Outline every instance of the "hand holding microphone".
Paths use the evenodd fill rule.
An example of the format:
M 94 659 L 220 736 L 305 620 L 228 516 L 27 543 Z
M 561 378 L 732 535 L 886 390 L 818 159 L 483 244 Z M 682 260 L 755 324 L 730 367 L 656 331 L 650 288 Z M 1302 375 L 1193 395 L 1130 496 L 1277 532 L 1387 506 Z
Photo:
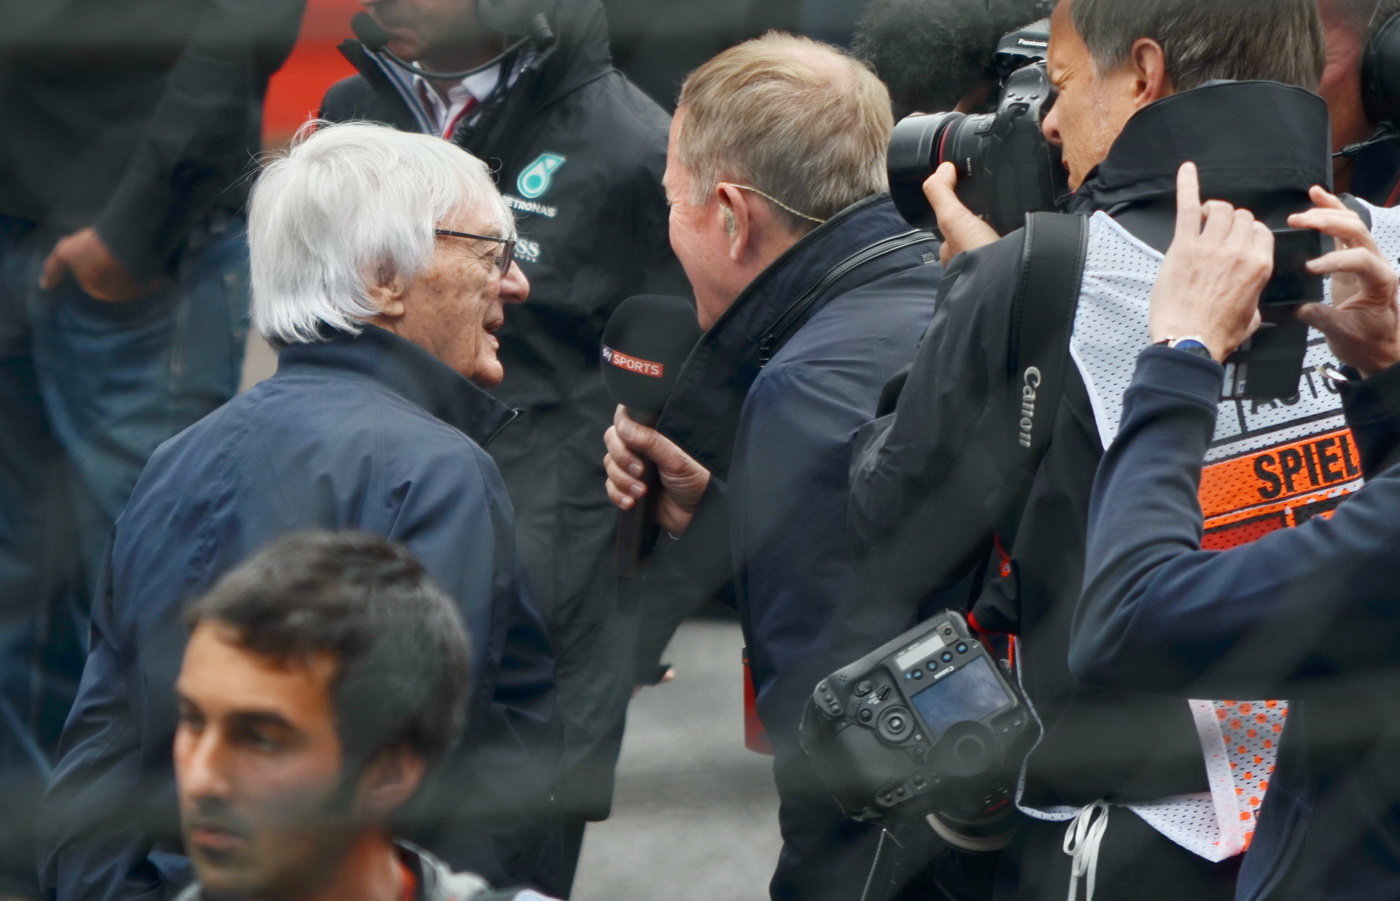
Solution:
M 604 463 L 608 473 L 607 490 L 611 501 L 622 511 L 630 511 L 640 503 L 651 502 L 655 514 L 649 518 L 658 527 L 678 536 L 686 530 L 708 485 L 711 473 L 674 443 L 650 427 L 631 418 L 626 407 L 619 405 L 613 424 L 604 437 L 608 450 Z
M 613 424 L 604 437 L 608 452 L 604 459 L 609 499 L 620 509 L 616 550 L 619 577 L 627 579 L 637 576 L 644 548 L 652 544 L 647 533 L 659 526 L 678 535 L 688 524 L 710 479 L 707 471 L 653 428 L 685 359 L 701 334 L 693 306 L 683 298 L 644 294 L 625 300 L 612 315 L 604 332 L 602 355 L 603 378 L 610 394 L 620 405 Z M 634 602 L 631 591 L 622 592 L 624 610 Z

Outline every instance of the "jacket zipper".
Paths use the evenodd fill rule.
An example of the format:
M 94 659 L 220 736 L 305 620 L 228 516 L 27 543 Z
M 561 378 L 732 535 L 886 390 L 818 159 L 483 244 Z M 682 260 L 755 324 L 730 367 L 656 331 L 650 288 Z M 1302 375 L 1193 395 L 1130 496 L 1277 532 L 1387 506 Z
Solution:
M 934 240 L 929 233 L 915 230 L 891 237 L 864 248 L 840 263 L 785 310 L 775 325 L 759 341 L 759 366 L 766 365 L 788 333 L 812 305 L 835 283 L 857 268 L 877 258 L 917 244 Z

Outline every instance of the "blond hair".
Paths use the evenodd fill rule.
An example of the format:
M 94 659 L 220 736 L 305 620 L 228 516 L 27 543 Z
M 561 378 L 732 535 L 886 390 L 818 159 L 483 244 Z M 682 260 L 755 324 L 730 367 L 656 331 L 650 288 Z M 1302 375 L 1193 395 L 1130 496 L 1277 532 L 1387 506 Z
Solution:
M 814 227 L 810 219 L 825 220 L 856 201 L 887 190 L 885 159 L 893 124 L 888 91 L 868 67 L 838 48 L 800 36 L 771 32 L 724 51 L 692 72 L 683 84 L 678 103 L 680 122 L 675 160 L 691 175 L 692 203 L 704 204 L 718 181 L 733 180 L 779 200 L 778 209 L 795 231 L 804 232 Z

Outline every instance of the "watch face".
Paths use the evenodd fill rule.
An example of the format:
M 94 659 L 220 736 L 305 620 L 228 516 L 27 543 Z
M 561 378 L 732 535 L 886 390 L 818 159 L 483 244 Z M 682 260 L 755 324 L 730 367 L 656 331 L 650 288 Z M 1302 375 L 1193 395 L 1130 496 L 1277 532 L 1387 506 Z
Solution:
M 1169 346 L 1201 357 L 1207 359 L 1213 359 L 1209 349 L 1200 340 L 1193 338 L 1183 338 L 1171 342 Z

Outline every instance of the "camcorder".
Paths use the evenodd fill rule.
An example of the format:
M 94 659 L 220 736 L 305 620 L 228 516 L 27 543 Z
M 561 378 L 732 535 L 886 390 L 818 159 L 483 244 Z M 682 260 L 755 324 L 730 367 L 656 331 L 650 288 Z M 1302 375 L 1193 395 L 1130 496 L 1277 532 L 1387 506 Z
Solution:
M 1054 210 L 1069 191 L 1060 151 L 1045 140 L 1040 127 L 1057 94 L 1048 78 L 1044 61 L 1049 39 L 1048 18 L 1006 35 L 999 42 L 994 60 L 1002 87 L 996 112 L 975 115 L 953 112 L 912 114 L 896 124 L 889 146 L 887 163 L 891 195 L 900 213 L 913 227 L 937 231 L 936 218 L 922 190 L 923 183 L 943 161 L 955 163 L 958 176 L 956 192 L 961 201 L 1002 235 L 1022 226 L 1026 212 Z
M 800 726 L 799 743 L 847 816 L 888 825 L 924 816 L 937 833 L 953 844 L 974 851 L 999 847 L 1019 767 L 1037 728 L 1019 691 L 990 651 L 971 634 L 962 615 L 948 610 L 821 680 L 808 700 Z
M 1323 277 L 1309 272 L 1305 263 L 1323 254 L 1322 234 L 1312 229 L 1274 229 L 1274 269 L 1259 299 L 1262 324 L 1248 342 L 1226 360 L 1226 374 L 1222 397 L 1232 400 L 1265 400 L 1290 398 L 1297 394 L 1307 348 L 1307 327 L 1295 315 L 1297 306 L 1323 299 Z

